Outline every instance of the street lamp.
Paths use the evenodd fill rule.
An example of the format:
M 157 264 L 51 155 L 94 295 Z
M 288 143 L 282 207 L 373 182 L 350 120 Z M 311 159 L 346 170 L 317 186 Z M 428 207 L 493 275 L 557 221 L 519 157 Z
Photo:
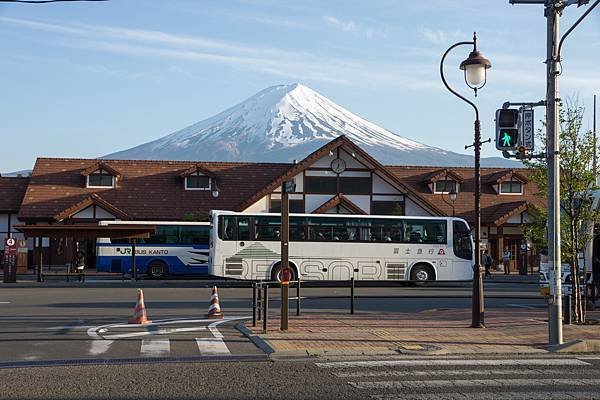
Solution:
M 474 133 L 474 140 L 473 144 L 464 148 L 474 147 L 475 159 L 475 224 L 474 228 L 475 232 L 475 258 L 473 268 L 472 315 L 472 322 L 471 327 L 476 328 L 484 328 L 484 312 L 483 289 L 480 243 L 481 207 L 480 203 L 481 191 L 481 181 L 480 164 L 481 138 L 479 114 L 478 109 L 474 103 L 458 93 L 449 86 L 444 76 L 443 67 L 444 60 L 450 51 L 459 46 L 464 45 L 473 45 L 473 51 L 469 54 L 468 58 L 461 63 L 459 68 L 464 71 L 465 81 L 468 87 L 474 90 L 476 96 L 478 90 L 482 88 L 486 82 L 487 69 L 491 67 L 490 61 L 483 56 L 477 49 L 477 40 L 475 32 L 472 41 L 465 41 L 456 43 L 448 48 L 444 54 L 440 62 L 440 72 L 441 78 L 446 88 L 453 94 L 473 107 L 475 112 Z
M 457 198 L 457 193 L 454 188 L 450 191 L 449 196 L 452 206 L 452 216 L 454 219 L 455 215 L 455 202 Z

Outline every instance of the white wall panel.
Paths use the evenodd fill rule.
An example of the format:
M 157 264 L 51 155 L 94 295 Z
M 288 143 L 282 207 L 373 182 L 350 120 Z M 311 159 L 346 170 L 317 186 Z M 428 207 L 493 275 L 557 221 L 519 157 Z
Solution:
M 306 213 L 310 213 L 316 209 L 324 203 L 333 197 L 333 195 L 306 195 L 305 200 L 305 205 Z
M 373 193 L 400 193 L 398 190 L 388 183 L 384 181 L 381 177 L 376 174 L 374 174 L 373 179 Z
M 431 214 L 417 204 L 415 202 L 408 198 L 406 198 L 405 203 L 405 214 L 408 216 L 431 216 Z
M 370 196 L 366 195 L 344 195 L 346 198 L 359 207 L 368 214 L 370 213 Z

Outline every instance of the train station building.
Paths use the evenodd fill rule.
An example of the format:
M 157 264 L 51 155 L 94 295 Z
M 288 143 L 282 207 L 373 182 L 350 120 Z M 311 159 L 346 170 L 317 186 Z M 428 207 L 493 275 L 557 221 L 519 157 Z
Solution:
M 15 235 L 15 224 L 40 226 L 50 229 L 66 225 L 89 224 L 104 220 L 141 221 L 159 221 L 204 220 L 213 209 L 245 212 L 281 212 L 281 183 L 294 179 L 297 191 L 290 195 L 290 211 L 297 213 L 320 213 L 425 216 L 457 216 L 474 224 L 474 193 L 475 185 L 473 168 L 457 167 L 384 166 L 344 136 L 339 136 L 297 163 L 222 162 L 51 158 L 38 158 L 30 178 L 0 178 L 0 234 Z M 539 195 L 537 185 L 529 180 L 527 169 L 482 168 L 482 244 L 496 260 L 501 260 L 502 249 L 507 245 L 514 257 L 511 268 L 516 271 L 518 247 L 523 239 L 521 225 L 531 220 L 530 209 L 533 205 L 545 207 L 545 198 Z M 64 265 L 73 259 L 75 238 L 50 236 L 39 240 L 30 259 L 38 260 L 41 253 L 44 265 Z M 95 239 L 81 238 L 87 250 L 88 265 L 94 266 Z

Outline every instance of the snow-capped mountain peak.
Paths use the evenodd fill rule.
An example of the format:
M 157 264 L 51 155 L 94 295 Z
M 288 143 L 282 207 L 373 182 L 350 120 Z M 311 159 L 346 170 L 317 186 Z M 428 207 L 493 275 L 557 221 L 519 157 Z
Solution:
M 295 83 L 288 85 L 279 85 L 266 88 L 242 102 L 216 115 L 159 139 L 136 147 L 106 156 L 108 158 L 133 159 L 179 159 L 183 160 L 289 162 L 306 156 L 327 142 L 341 135 L 345 135 L 384 164 L 427 165 L 472 165 L 472 157 L 425 145 L 397 135 L 356 115 L 302 84 Z

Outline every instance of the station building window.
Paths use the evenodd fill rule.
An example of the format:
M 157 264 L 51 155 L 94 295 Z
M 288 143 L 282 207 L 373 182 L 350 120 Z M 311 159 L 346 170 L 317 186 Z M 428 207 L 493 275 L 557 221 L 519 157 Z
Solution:
M 190 175 L 185 178 L 185 190 L 211 190 L 211 182 L 209 177 L 199 172 L 197 172 Z
M 500 194 L 511 194 L 515 195 L 522 194 L 522 183 L 518 181 L 505 181 L 507 182 L 502 182 L 500 185 Z
M 114 187 L 114 176 L 110 173 L 102 169 L 98 169 L 98 170 L 87 176 L 87 187 Z

